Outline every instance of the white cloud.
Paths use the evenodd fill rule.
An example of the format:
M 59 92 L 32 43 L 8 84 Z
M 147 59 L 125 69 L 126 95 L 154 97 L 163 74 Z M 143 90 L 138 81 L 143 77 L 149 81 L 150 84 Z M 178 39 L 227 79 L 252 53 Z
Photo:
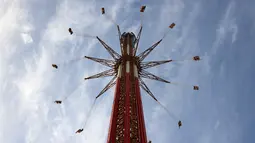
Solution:
M 215 122 L 214 130 L 217 130 L 220 124 L 220 121 L 218 119 L 216 123 Z
M 236 5 L 234 1 L 232 1 L 228 6 L 224 15 L 222 19 L 219 24 L 218 29 L 216 31 L 216 39 L 213 46 L 213 53 L 215 53 L 223 42 L 227 38 L 228 34 L 232 34 L 231 37 L 232 40 L 231 41 L 233 44 L 236 40 L 236 38 L 238 31 L 238 27 L 236 23 L 235 15 L 234 14 Z
M 25 44 L 28 44 L 33 42 L 33 40 L 30 34 L 21 34 L 23 40 Z

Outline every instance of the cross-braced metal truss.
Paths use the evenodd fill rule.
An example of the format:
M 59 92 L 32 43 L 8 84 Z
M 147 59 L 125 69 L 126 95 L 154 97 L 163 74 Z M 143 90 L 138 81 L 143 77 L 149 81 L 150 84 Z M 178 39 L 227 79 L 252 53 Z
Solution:
M 134 50 L 134 54 L 135 56 L 138 48 L 139 42 L 141 35 L 142 30 L 142 26 L 141 26 L 138 34 L 137 37 L 136 43 L 134 48 L 135 48 Z
M 115 69 L 111 69 L 104 71 L 100 73 L 94 75 L 83 79 L 85 79 L 85 80 L 97 78 L 107 77 L 116 75 L 116 73 Z
M 105 94 L 105 92 L 116 84 L 116 77 L 115 75 L 112 79 L 104 88 L 98 95 L 96 98 L 100 97 L 104 92 Z
M 101 64 L 109 67 L 112 68 L 115 66 L 116 62 L 112 60 L 102 59 L 91 57 L 85 56 L 85 58 L 92 60 Z
M 143 70 L 142 69 L 140 73 L 139 71 L 139 75 L 140 77 L 150 79 L 163 82 L 168 83 L 172 83 L 159 77 L 147 71 Z
M 105 48 L 108 52 L 115 60 L 120 58 L 121 56 L 109 46 L 103 41 L 98 37 L 96 37 L 99 41 Z
M 162 61 L 157 61 L 143 62 L 140 63 L 141 69 L 144 69 L 142 70 L 146 69 L 160 65 L 170 62 L 172 62 L 172 60 L 166 60 Z
M 155 100 L 158 101 L 156 98 L 147 86 L 144 81 L 140 78 L 139 80 L 139 84 L 141 88 Z
M 154 44 L 146 50 L 138 55 L 139 59 L 139 61 L 143 61 L 150 53 L 153 49 L 154 51 L 154 47 L 155 48 L 159 45 L 162 40 L 163 39 L 160 40 Z

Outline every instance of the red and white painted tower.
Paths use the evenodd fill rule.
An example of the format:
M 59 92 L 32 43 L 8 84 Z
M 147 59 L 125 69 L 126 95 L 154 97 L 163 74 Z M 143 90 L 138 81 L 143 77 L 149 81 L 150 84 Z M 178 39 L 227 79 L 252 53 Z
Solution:
M 139 86 L 138 73 L 136 62 L 136 58 L 133 51 L 136 38 L 133 33 L 123 33 L 121 37 L 121 43 L 122 51 L 121 62 L 118 66 L 117 70 L 117 75 L 115 91 L 114 100 L 112 111 L 111 121 L 109 130 L 108 139 L 107 143 L 147 143 L 147 139 L 146 134 L 144 118 L 143 113 L 143 109 Z

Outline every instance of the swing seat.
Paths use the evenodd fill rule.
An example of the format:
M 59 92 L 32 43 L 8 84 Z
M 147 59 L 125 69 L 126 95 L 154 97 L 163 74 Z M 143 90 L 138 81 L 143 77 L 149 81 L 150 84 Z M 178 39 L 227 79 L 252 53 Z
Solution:
M 168 27 L 172 29 L 173 27 L 174 29 L 175 24 L 176 23 L 173 23 Z
M 144 12 L 146 7 L 147 6 L 141 6 L 140 11 L 140 12 Z
M 59 67 L 55 64 L 52 64 L 52 68 L 53 67 L 57 69 Z
M 101 8 L 102 14 L 105 14 L 105 9 L 103 8 Z

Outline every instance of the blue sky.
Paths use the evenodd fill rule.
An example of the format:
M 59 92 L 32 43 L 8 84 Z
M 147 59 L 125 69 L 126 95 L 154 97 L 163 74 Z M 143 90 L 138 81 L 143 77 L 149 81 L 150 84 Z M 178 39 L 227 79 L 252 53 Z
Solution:
M 111 58 L 105 49 L 94 39 L 70 36 L 66 30 L 71 27 L 80 34 L 88 34 L 100 37 L 117 51 L 119 51 L 119 45 L 117 37 L 117 31 L 114 25 L 104 17 L 100 15 L 100 8 L 104 7 L 117 23 L 121 23 L 121 30 L 137 32 L 139 25 L 139 0 L 115 1 L 53 0 L 38 1 L 34 0 L 1 0 L 0 5 L 0 105 L 0 143 L 59 143 L 78 142 L 101 143 L 106 141 L 114 91 L 113 89 L 104 94 L 96 103 L 96 107 L 83 133 L 79 135 L 74 135 L 75 131 L 83 125 L 95 97 L 111 78 L 107 78 L 88 81 L 83 81 L 83 78 L 108 68 L 84 59 L 71 64 L 62 64 L 58 70 L 52 69 L 51 63 L 64 63 L 72 59 L 79 58 L 86 55 L 103 58 Z M 213 1 L 197 0 L 160 0 L 156 2 L 152 0 L 141 0 L 147 7 L 144 16 L 144 26 L 138 53 L 146 49 L 162 37 L 170 23 L 175 22 L 176 26 L 156 49 L 145 60 L 187 59 L 195 55 L 201 56 L 203 61 L 197 62 L 190 61 L 166 64 L 159 67 L 150 69 L 149 71 L 168 80 L 173 81 L 200 85 L 200 91 L 195 91 L 186 86 L 178 86 L 166 84 L 155 81 L 145 80 L 153 93 L 172 113 L 183 121 L 183 127 L 178 130 L 177 121 L 172 119 L 155 101 L 142 91 L 142 94 L 148 139 L 155 143 L 166 143 L 170 142 L 181 143 L 253 143 L 255 139 L 254 135 L 255 129 L 253 108 L 255 108 L 253 103 L 255 90 L 254 85 L 255 62 L 253 58 L 255 42 L 255 18 L 253 6 L 255 2 L 251 0 L 217 0 Z M 54 99 L 62 99 L 71 93 L 73 94 L 60 106 L 53 104 Z M 127 19 L 123 21 L 127 15 Z

